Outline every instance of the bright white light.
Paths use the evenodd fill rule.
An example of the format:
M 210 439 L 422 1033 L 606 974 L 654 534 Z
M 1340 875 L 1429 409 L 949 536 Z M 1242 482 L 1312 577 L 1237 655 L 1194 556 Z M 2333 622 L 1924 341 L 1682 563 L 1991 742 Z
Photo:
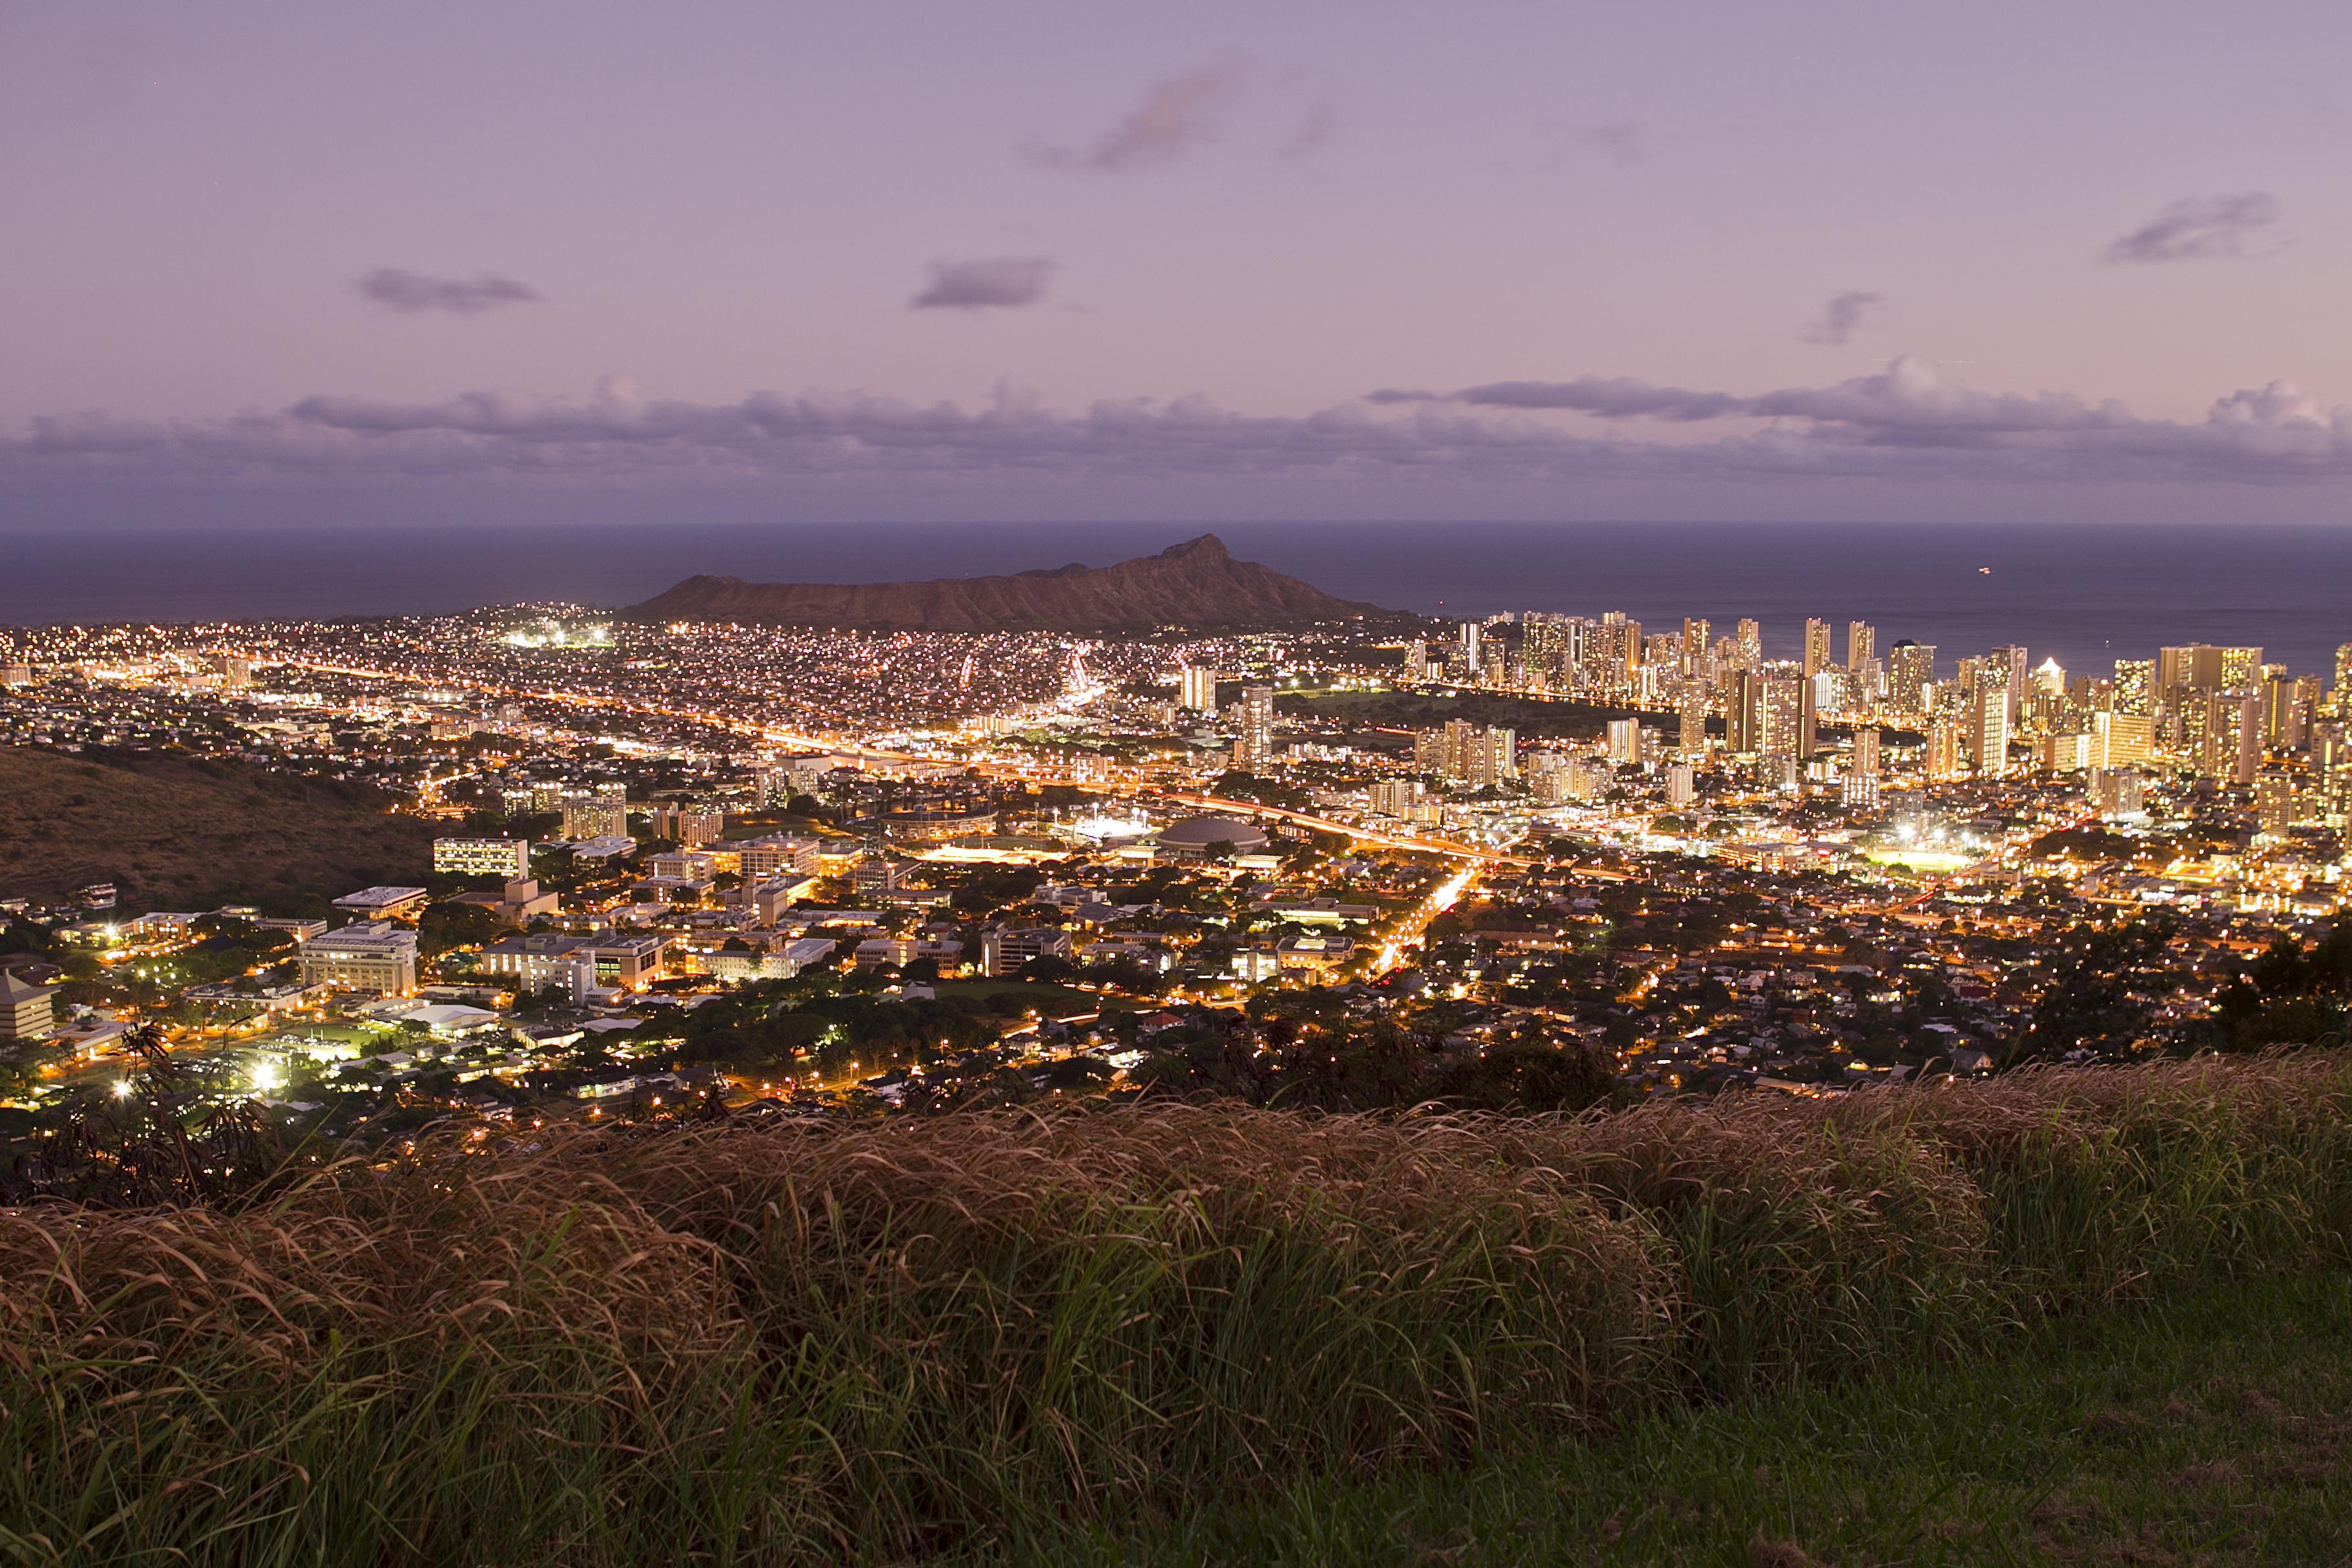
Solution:
M 1149 819 L 1139 816 L 1123 816 L 1107 812 L 1082 817 L 1070 825 L 1070 830 L 1077 836 L 1098 842 L 1115 839 L 1139 837 L 1151 831 Z
M 119 1099 L 128 1099 L 133 1094 L 133 1086 L 127 1079 L 114 1082 L 111 1092 Z

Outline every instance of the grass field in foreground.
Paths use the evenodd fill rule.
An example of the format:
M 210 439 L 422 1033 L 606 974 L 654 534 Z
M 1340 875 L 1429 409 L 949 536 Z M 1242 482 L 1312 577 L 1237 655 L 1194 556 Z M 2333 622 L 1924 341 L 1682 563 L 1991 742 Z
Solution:
M 2160 1367 L 2111 1418 L 2120 1474 L 2143 1479 L 2089 1514 L 2097 1469 L 2063 1492 L 2032 1490 L 2074 1472 L 2060 1437 L 2099 1414 L 1991 1370 L 2051 1340 L 2219 1282 L 2310 1276 L 2352 1267 L 2352 1054 L 2008 1075 L 1985 1084 L 1837 1100 L 1654 1106 L 1594 1120 L 1488 1116 L 1324 1117 L 1206 1105 L 424 1140 L 404 1159 L 343 1163 L 220 1208 L 0 1207 L 0 1564 L 904 1564 L 1079 1538 L 1228 1530 L 1214 1547 L 1163 1537 L 1177 1560 L 1254 1561 L 1303 1538 L 1291 1561 L 1575 1561 L 1616 1521 L 1619 1561 L 1744 1552 L 1760 1524 L 1833 1558 L 1895 1558 L 1956 1527 L 2111 1534 L 2139 1501 L 2200 1507 L 2274 1481 L 2275 1452 L 2191 1425 L 2210 1373 Z M 1761 1406 L 1807 1389 L 1904 1387 L 1918 1368 L 1965 1368 L 1956 1404 L 1905 1425 L 1895 1405 L 1768 1406 L 1744 1436 L 1665 1437 L 1675 1412 Z M 2252 1391 L 2313 1423 L 2264 1440 L 2329 1441 L 2334 1348 Z M 2324 1525 L 2279 1500 L 2273 1556 L 2306 1561 Z M 1900 1551 L 1841 1545 L 1839 1532 L 1892 1530 Z M 1384 1478 L 1369 1494 L 1317 1478 Z
M 1118 1563 L 1414 1564 L 1690 1563 L 1792 1568 L 1806 1563 L 2333 1563 L 2352 1562 L 2352 1276 L 2336 1272 L 2299 1279 L 2215 1287 L 2085 1325 L 2028 1335 L 2015 1354 L 1974 1365 L 1916 1368 L 1874 1384 L 1795 1392 L 1746 1405 L 1639 1422 L 1595 1447 L 1557 1447 L 1458 1470 L 1299 1485 L 1265 1504 L 1200 1515 L 1174 1531 L 1132 1540 L 1024 1545 L 1019 1560 L 1073 1567 Z

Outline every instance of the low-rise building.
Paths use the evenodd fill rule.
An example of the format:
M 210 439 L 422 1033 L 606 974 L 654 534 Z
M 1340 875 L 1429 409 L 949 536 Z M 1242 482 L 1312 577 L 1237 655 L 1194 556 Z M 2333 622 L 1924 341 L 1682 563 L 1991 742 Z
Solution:
M 780 944 L 761 944 L 736 937 L 702 958 L 703 969 L 714 977 L 734 983 L 790 978 L 803 969 L 830 957 L 837 945 L 830 939 L 799 938 Z
M 755 922 L 765 927 L 776 924 L 787 910 L 803 899 L 812 896 L 817 885 L 815 879 L 787 874 L 737 889 L 735 900 L 739 904 L 751 910 Z
M 376 921 L 410 915 L 421 911 L 429 898 L 428 889 L 400 886 L 378 886 L 365 889 L 331 900 L 334 907 L 350 911 L 363 921 Z
M 785 835 L 773 835 L 745 841 L 732 847 L 739 861 L 736 868 L 747 881 L 764 880 L 788 871 L 806 876 L 819 873 L 821 846 L 818 840 Z
M 576 968 L 593 962 L 580 952 L 589 939 L 576 934 L 548 932 L 507 937 L 483 947 L 476 962 L 478 972 L 511 982 L 519 991 L 539 990 L 551 984 L 572 984 Z
M 0 971 L 0 1038 L 14 1040 L 37 1040 L 48 1036 L 54 1028 L 53 988 L 26 982 L 12 971 Z
M 982 942 L 982 973 L 992 976 L 1013 973 L 1031 960 L 1044 957 L 1072 958 L 1073 943 L 1068 933 L 1057 927 L 1042 926 L 1023 928 L 992 927 L 983 932 Z
M 858 862 L 852 871 L 851 883 L 853 890 L 862 896 L 896 891 L 901 888 L 914 863 L 898 857 L 873 855 Z
M 184 941 L 194 934 L 196 924 L 204 916 L 199 912 L 153 910 L 123 923 L 121 928 L 124 934 L 132 938 L 173 942 Z
M 697 906 L 709 902 L 715 890 L 715 882 L 709 878 L 656 875 L 641 879 L 635 887 L 634 895 L 640 904 L 686 906 Z
M 516 923 L 544 917 L 551 917 L 560 912 L 560 896 L 552 890 L 543 890 L 534 879 L 520 879 L 508 881 L 502 887 L 499 903 L 495 907 L 501 919 Z
M 860 969 L 887 965 L 902 967 L 913 960 L 917 944 L 911 938 L 878 937 L 861 941 L 854 951 L 854 961 Z
M 1355 955 L 1355 944 L 1352 939 L 1343 936 L 1300 936 L 1281 939 L 1276 945 L 1279 969 L 1288 972 L 1307 972 L 1319 973 L 1344 967 Z
M 532 920 L 553 917 L 561 912 L 561 896 L 552 890 L 542 890 L 533 878 L 505 881 L 499 892 L 473 892 L 457 895 L 449 902 L 488 909 L 503 925 L 520 925 Z
M 1264 905 L 1268 912 L 1279 919 L 1300 923 L 1331 925 L 1367 924 L 1378 919 L 1381 911 L 1377 905 L 1346 903 L 1333 898 L 1317 898 L 1300 900 L 1276 900 Z
M 660 807 L 653 813 L 656 836 L 672 839 L 689 849 L 713 844 L 721 838 L 724 824 L 724 813 L 718 807 L 692 805 Z
M 658 933 L 604 931 L 584 934 L 544 933 L 511 936 L 484 947 L 476 963 L 479 972 L 513 982 L 520 989 L 537 989 L 551 984 L 573 984 L 583 963 L 593 969 L 595 986 L 639 991 L 661 975 L 667 952 L 667 939 Z
M 390 995 L 409 995 L 416 990 L 417 935 L 414 931 L 387 921 L 358 922 L 304 942 L 299 952 L 299 977 L 304 985 L 323 984 L 337 990 L 373 991 Z
M 711 879 L 717 868 L 712 856 L 696 850 L 681 849 L 654 854 L 645 863 L 651 877 L 702 880 Z
M 438 873 L 474 876 L 496 876 L 505 882 L 528 879 L 530 845 L 527 839 L 496 838 L 444 837 L 433 841 L 434 869 Z

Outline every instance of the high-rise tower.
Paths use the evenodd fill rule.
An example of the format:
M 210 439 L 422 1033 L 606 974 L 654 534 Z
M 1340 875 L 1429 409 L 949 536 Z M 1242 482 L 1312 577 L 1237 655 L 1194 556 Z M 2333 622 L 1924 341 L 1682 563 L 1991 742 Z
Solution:
M 1831 626 L 1826 620 L 1809 617 L 1804 624 L 1803 639 L 1801 661 L 1802 676 L 1809 679 L 1822 669 L 1831 667 Z
M 1870 660 L 1875 657 L 1874 629 L 1865 622 L 1855 620 L 1850 622 L 1847 630 L 1847 649 L 1846 667 L 1849 672 L 1858 678 L 1863 674 Z

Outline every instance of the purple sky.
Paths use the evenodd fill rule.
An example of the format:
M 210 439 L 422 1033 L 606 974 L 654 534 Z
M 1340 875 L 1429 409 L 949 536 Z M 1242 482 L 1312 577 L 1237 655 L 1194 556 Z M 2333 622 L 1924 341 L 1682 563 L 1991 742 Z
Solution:
M 2352 489 L 2352 169 L 2346 165 L 2352 8 L 2337 4 L 1583 4 L 814 5 L 404 0 L 400 5 L 0 1 L 0 523 L 605 518 L 1791 517 L 2338 520 Z

